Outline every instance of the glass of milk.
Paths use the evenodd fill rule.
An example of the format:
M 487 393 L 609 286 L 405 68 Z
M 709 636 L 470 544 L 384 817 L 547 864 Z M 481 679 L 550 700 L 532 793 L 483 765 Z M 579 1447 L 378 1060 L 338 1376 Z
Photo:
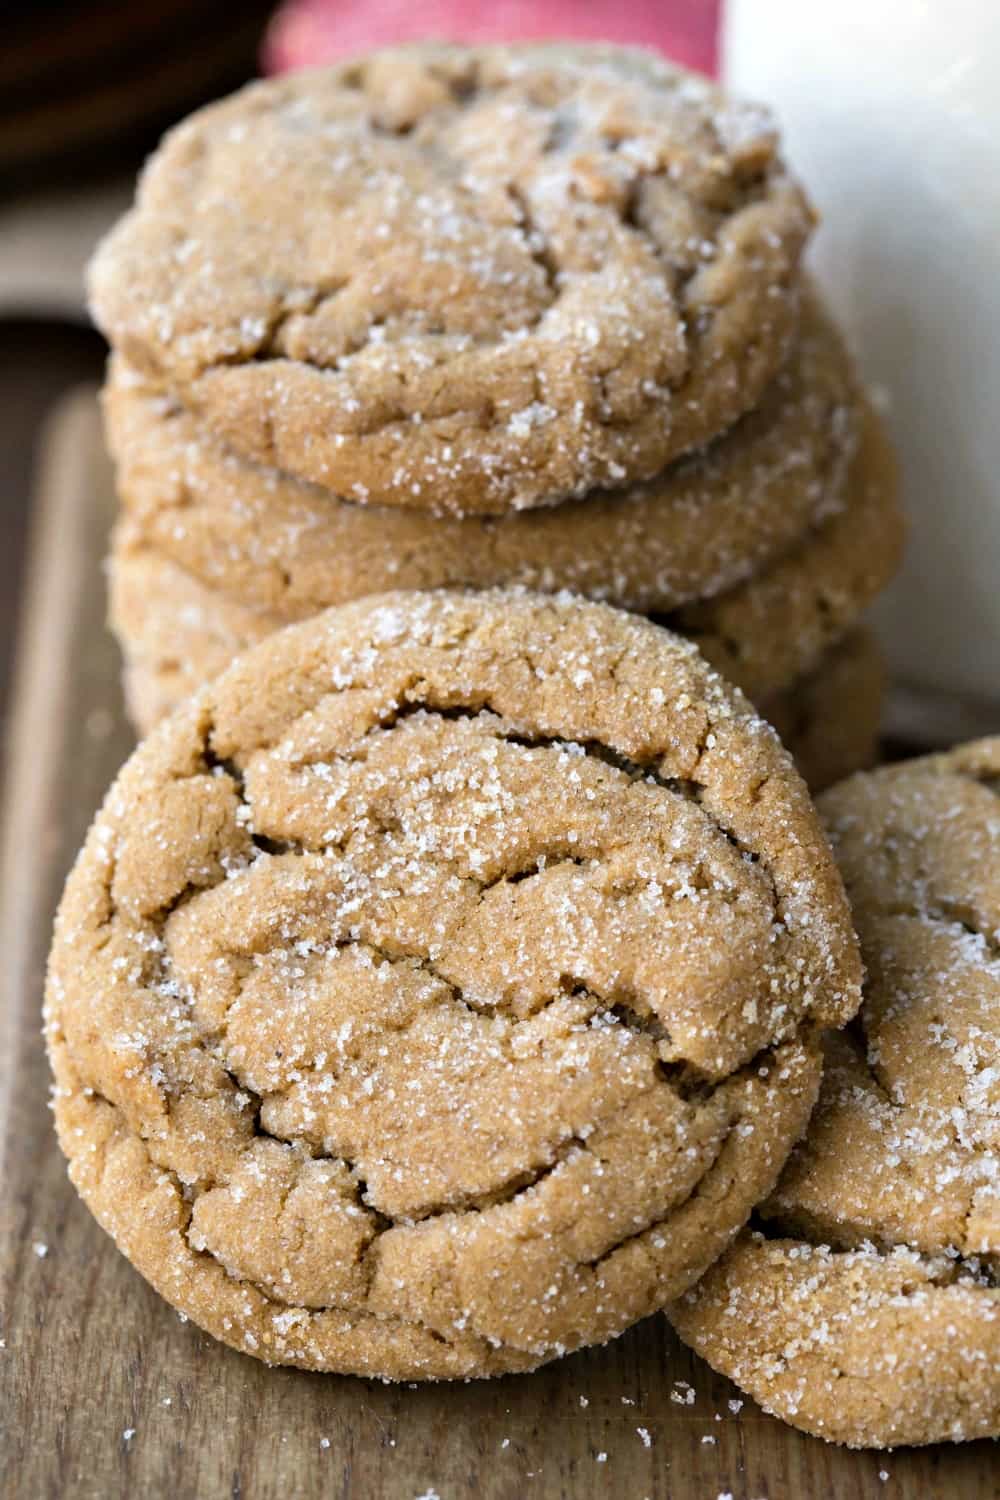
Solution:
M 733 91 L 774 106 L 793 169 L 803 178 L 822 214 L 812 264 L 876 394 L 884 394 L 889 422 L 900 453 L 910 534 L 904 571 L 876 612 L 896 683 L 892 727 L 898 733 L 937 741 L 1000 729 L 1000 2 L 986 0 L 729 0 L 724 10 L 723 73 Z

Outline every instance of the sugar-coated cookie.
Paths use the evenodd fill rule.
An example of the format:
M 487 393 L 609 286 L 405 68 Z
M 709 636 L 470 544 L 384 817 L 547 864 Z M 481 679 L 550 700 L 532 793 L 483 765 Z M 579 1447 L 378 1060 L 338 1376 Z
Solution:
M 764 110 L 730 101 L 706 80 L 638 50 L 580 44 L 469 48 L 440 45 L 398 49 L 251 87 L 196 114 L 169 135 L 142 175 L 135 207 L 100 246 L 89 277 L 94 316 L 113 345 L 141 372 L 157 377 L 235 451 L 356 501 L 466 513 L 502 513 L 653 477 L 675 456 L 709 441 L 757 403 L 791 347 L 798 316 L 800 255 L 812 223 L 811 209 L 779 159 L 775 128 Z
M 849 779 L 819 802 L 849 893 L 868 975 L 858 1029 L 829 1037 L 821 1097 L 807 1135 L 760 1214 L 760 1232 L 747 1234 L 670 1313 L 677 1329 L 694 1348 L 775 1414 L 808 1431 L 852 1445 L 881 1447 L 1000 1435 L 1000 738 Z
M 845 1023 L 860 1001 L 860 962 L 842 884 L 807 792 L 774 734 L 686 643 L 642 619 L 574 598 L 501 593 L 387 595 L 344 606 L 272 636 L 169 718 L 128 761 L 96 820 L 63 895 L 49 967 L 46 1011 L 59 1137 L 79 1191 L 122 1250 L 171 1303 L 219 1338 L 269 1361 L 403 1379 L 492 1374 L 527 1367 L 613 1335 L 682 1292 L 722 1250 L 775 1180 L 812 1107 L 819 1079 L 818 1027 Z

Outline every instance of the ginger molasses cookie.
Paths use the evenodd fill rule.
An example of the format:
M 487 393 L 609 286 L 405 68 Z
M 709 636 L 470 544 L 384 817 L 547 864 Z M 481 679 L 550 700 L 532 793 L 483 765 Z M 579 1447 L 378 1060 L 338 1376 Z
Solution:
M 775 129 L 764 111 L 729 100 L 708 82 L 641 51 L 599 46 L 533 45 L 474 49 L 432 45 L 373 54 L 335 67 L 259 84 L 197 114 L 169 135 L 142 175 L 136 206 L 102 244 L 91 269 L 95 319 L 128 362 L 163 384 L 237 452 L 356 501 L 468 513 L 503 513 L 652 477 L 674 457 L 711 439 L 757 403 L 788 351 L 797 320 L 799 262 L 812 212 L 779 159 Z
M 58 916 L 47 984 L 47 1034 L 56 1080 L 56 1124 L 78 1190 L 133 1263 L 175 1306 L 220 1338 L 267 1360 L 396 1378 L 483 1375 L 524 1368 L 617 1333 L 688 1286 L 722 1249 L 775 1179 L 810 1110 L 819 1078 L 816 1027 L 846 1022 L 860 1000 L 860 964 L 841 882 L 807 792 L 771 729 L 685 643 L 644 620 L 578 599 L 502 593 L 386 595 L 358 601 L 277 634 L 196 695 L 137 750 L 111 790 L 68 883 Z
M 1000 838 L 1000 738 L 973 743 L 953 752 L 855 777 L 825 795 L 820 804 L 849 892 L 868 976 L 858 1030 L 830 1037 L 821 1098 L 807 1134 L 761 1213 L 761 1233 L 747 1233 L 695 1289 L 670 1310 L 681 1336 L 777 1416 L 830 1440 L 877 1447 L 1000 1436 Z
M 562 587 L 642 612 L 661 611 L 722 591 L 759 569 L 812 525 L 844 507 L 862 421 L 862 400 L 839 336 L 815 302 L 808 298 L 797 346 L 755 410 L 699 453 L 677 461 L 652 480 L 616 492 L 598 491 L 575 503 L 498 517 L 452 517 L 341 502 L 329 492 L 240 458 L 218 443 L 176 400 L 160 395 L 121 359 L 113 360 L 103 400 L 121 500 L 145 541 L 208 585 L 248 605 L 291 618 L 387 588 L 514 585 L 552 590 Z
M 869 413 L 863 424 L 861 444 L 848 479 L 845 509 L 818 522 L 765 569 L 713 599 L 688 605 L 663 618 L 661 623 L 693 637 L 708 660 L 761 704 L 786 691 L 818 669 L 823 656 L 855 627 L 861 614 L 894 572 L 901 548 L 902 527 L 892 458 L 877 420 Z M 110 619 L 125 656 L 139 728 L 148 729 L 154 704 L 167 709 L 243 651 L 290 621 L 278 613 L 256 609 L 207 585 L 144 540 L 143 527 L 128 515 L 115 534 L 110 565 Z

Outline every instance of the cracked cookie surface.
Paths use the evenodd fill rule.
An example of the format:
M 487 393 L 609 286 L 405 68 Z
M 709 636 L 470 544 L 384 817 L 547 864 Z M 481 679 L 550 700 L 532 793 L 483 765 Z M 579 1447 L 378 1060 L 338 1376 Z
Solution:
M 860 965 L 841 884 L 805 789 L 770 729 L 681 641 L 640 619 L 567 597 L 497 594 L 387 595 L 346 606 L 274 636 L 190 701 L 134 754 L 109 794 L 68 883 L 58 918 L 47 983 L 47 1036 L 56 1078 L 56 1122 L 77 1188 L 126 1254 L 172 1303 L 220 1338 L 269 1360 L 406 1379 L 501 1373 L 613 1336 L 691 1284 L 770 1189 L 808 1116 L 818 1084 L 817 1026 L 844 1022 L 860 1000 Z
M 857 1029 L 828 1039 L 822 1093 L 808 1132 L 760 1213 L 763 1234 L 746 1233 L 699 1285 L 669 1311 L 682 1337 L 771 1411 L 807 1431 L 856 1445 L 888 1446 L 1000 1435 L 1000 808 L 1000 738 L 850 779 L 819 801 L 849 893 L 868 973 Z
M 116 462 L 118 492 L 140 538 L 204 583 L 245 603 L 290 618 L 389 588 L 520 586 L 550 590 L 564 588 L 641 612 L 663 611 L 723 591 L 757 571 L 821 519 L 844 508 L 863 421 L 863 404 L 841 341 L 820 308 L 810 299 L 796 349 L 755 410 L 699 453 L 678 461 L 651 481 L 615 492 L 597 492 L 578 502 L 501 517 L 452 517 L 346 503 L 320 488 L 241 459 L 213 439 L 176 400 L 160 395 L 120 358 L 113 359 L 103 400 L 109 446 Z
M 706 81 L 637 50 L 552 44 L 473 49 L 431 45 L 376 54 L 333 68 L 257 85 L 192 117 L 169 135 L 142 175 L 136 205 L 99 248 L 89 276 L 94 316 L 115 347 L 145 375 L 159 379 L 238 453 L 363 503 L 498 514 L 653 477 L 673 458 L 710 440 L 756 404 L 790 348 L 798 316 L 800 255 L 811 226 L 811 210 L 779 159 L 774 128 L 764 110 L 728 100 Z

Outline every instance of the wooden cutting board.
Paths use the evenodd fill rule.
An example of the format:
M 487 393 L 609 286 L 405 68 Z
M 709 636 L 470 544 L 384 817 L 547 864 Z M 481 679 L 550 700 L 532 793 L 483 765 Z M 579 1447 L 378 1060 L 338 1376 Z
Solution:
M 932 1500 L 991 1500 L 999 1493 L 996 1448 L 989 1443 L 882 1454 L 852 1453 L 800 1435 L 764 1414 L 680 1346 L 663 1318 L 653 1318 L 607 1348 L 582 1353 L 530 1376 L 453 1386 L 395 1388 L 361 1380 L 267 1368 L 212 1341 L 169 1309 L 120 1256 L 76 1197 L 66 1178 L 47 1110 L 48 1076 L 39 1029 L 42 976 L 51 919 L 65 874 L 96 805 L 130 746 L 119 695 L 117 653 L 104 628 L 102 562 L 113 505 L 92 391 L 71 396 L 51 420 L 43 453 L 31 574 L 21 637 L 3 824 L 0 950 L 6 999 L 0 1122 L 3 1126 L 0 1393 L 0 1493 L 10 1500 L 171 1496 L 176 1500 L 372 1500 L 588 1500 L 588 1496 L 631 1500 Z

